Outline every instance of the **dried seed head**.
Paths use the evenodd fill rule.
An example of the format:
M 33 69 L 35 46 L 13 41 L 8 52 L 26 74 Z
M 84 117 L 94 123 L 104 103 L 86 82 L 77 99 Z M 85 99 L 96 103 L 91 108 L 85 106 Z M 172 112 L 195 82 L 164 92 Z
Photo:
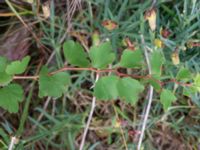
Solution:
M 170 33 L 169 29 L 161 29 L 160 34 L 163 36 L 161 37 L 168 38 L 170 36 L 171 32 Z
M 49 18 L 50 16 L 50 4 L 51 3 L 47 2 L 43 4 L 42 7 L 44 18 Z
M 189 48 L 193 48 L 193 42 L 192 41 L 188 41 L 187 44 L 188 49 Z
M 135 50 L 135 45 L 127 36 L 124 40 L 123 38 L 123 42 L 122 40 L 124 46 L 127 47 L 127 49 L 134 50 Z

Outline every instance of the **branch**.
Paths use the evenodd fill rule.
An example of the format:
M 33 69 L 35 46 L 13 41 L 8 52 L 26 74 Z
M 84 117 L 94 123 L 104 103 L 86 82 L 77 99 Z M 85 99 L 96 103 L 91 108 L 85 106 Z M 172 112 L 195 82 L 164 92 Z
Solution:
M 142 76 L 140 75 L 132 75 L 124 73 L 122 73 L 118 70 L 119 68 L 104 69 L 100 70 L 99 70 L 95 68 L 84 68 L 72 67 L 66 66 L 62 68 L 55 71 L 49 73 L 50 76 L 60 72 L 69 71 L 89 71 L 94 72 L 98 74 L 103 73 L 109 73 L 111 72 L 116 74 L 117 76 L 122 77 L 129 77 L 137 79 L 152 79 L 156 82 L 162 86 L 170 82 L 173 82 L 179 85 L 184 86 L 192 86 L 192 84 L 190 83 L 183 83 L 179 82 L 175 79 L 172 79 L 168 81 L 164 82 L 162 82 L 159 80 L 152 78 L 151 75 Z M 13 79 L 16 80 L 37 80 L 39 79 L 39 75 L 34 75 L 36 76 L 14 76 Z M 151 64 L 149 62 L 146 64 Z M 150 66 L 148 65 L 148 69 Z

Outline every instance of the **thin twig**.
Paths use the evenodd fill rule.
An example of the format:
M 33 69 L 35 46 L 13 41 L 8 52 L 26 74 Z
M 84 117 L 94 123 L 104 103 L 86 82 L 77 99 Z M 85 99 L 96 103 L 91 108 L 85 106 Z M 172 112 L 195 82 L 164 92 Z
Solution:
M 141 132 L 139 139 L 138 146 L 137 145 L 137 150 L 140 150 L 141 148 L 141 146 L 145 130 L 147 122 L 147 121 L 149 114 L 150 110 L 153 97 L 153 88 L 150 84 L 149 92 L 147 93 L 149 94 L 148 99 L 148 103 L 147 105 L 145 114 L 144 119 L 142 122 L 143 122 Z M 141 41 L 144 46 L 144 51 L 145 57 L 147 64 L 149 73 L 151 76 L 152 71 L 151 73 L 151 67 L 149 58 L 147 50 L 145 46 L 145 43 L 143 35 L 141 35 Z
M 13 150 L 15 145 L 18 143 L 19 139 L 14 136 L 15 137 L 11 137 L 11 141 L 9 145 L 8 150 Z
M 92 104 L 89 116 L 87 122 L 86 126 L 84 130 L 83 136 L 81 142 L 79 150 L 83 150 L 83 149 L 85 142 L 88 131 L 92 118 L 96 104 L 96 98 L 95 95 L 92 99 Z M 98 81 L 99 77 L 99 75 L 97 72 L 95 82 L 94 84 Z

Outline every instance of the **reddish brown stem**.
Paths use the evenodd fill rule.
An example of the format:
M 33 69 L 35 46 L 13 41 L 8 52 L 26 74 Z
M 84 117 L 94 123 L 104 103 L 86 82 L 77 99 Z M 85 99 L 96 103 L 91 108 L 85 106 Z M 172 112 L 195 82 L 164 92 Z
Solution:
M 195 47 L 200 47 L 200 43 L 192 43 L 192 46 Z
M 171 79 L 171 80 L 164 82 L 162 82 L 162 85 L 164 85 L 164 84 L 172 82 L 178 84 L 178 85 L 187 86 L 192 86 L 192 83 L 182 83 L 178 81 L 175 79 Z
M 168 80 L 170 81 L 162 82 L 153 78 L 149 75 L 144 76 L 136 75 L 131 75 L 119 72 L 118 69 L 118 68 L 109 69 L 105 69 L 99 70 L 95 68 L 84 68 L 70 67 L 66 67 L 68 66 L 64 67 L 53 72 L 49 73 L 49 75 L 53 75 L 60 72 L 67 71 L 90 71 L 98 73 L 107 73 L 112 72 L 121 77 L 129 77 L 139 79 L 151 79 L 151 78 L 155 80 L 159 84 L 162 86 L 167 83 L 172 82 L 173 82 L 179 85 L 186 86 L 190 86 L 193 84 L 189 83 L 183 83 L 179 82 L 174 79 Z M 14 76 L 13 79 L 17 80 L 28 79 L 33 80 L 37 80 L 39 77 L 39 75 L 35 75 L 37 76 Z

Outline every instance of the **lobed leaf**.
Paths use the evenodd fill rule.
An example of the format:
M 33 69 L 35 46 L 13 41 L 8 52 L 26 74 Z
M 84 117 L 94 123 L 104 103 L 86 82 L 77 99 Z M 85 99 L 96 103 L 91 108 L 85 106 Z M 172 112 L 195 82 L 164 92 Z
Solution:
M 162 104 L 165 111 L 167 111 L 169 107 L 170 107 L 172 102 L 173 102 L 177 99 L 175 95 L 169 90 L 165 89 L 163 89 L 160 96 L 160 100 Z
M 161 53 L 162 52 L 157 51 L 153 51 L 153 52 L 150 59 L 151 66 L 152 74 L 156 76 L 161 76 L 161 69 L 164 62 L 164 59 Z
M 10 75 L 19 74 L 23 73 L 26 69 L 30 60 L 30 56 L 28 56 L 24 57 L 21 61 L 16 60 L 18 61 L 14 61 L 9 64 L 10 65 L 7 65 L 6 69 L 6 73 Z
M 5 109 L 9 111 L 10 113 L 14 113 L 18 112 L 18 102 L 21 102 L 23 99 L 23 90 L 21 86 L 17 84 L 9 84 L 8 86 L 1 88 L 0 89 L 0 106 Z
M 5 72 L 5 71 L 7 64 L 8 63 L 6 58 L 5 57 L 1 57 L 0 55 L 0 74 L 1 72 Z
M 45 67 L 43 67 L 40 73 L 39 78 L 39 97 L 51 96 L 52 97 L 56 98 L 61 97 L 64 92 L 66 91 L 68 86 L 70 82 L 70 78 L 68 74 L 64 72 L 60 72 L 53 75 L 49 75 L 48 73 L 48 69 Z
M 161 81 L 153 77 L 149 79 L 148 78 L 148 82 L 153 86 L 156 91 L 160 91 L 161 90 L 161 86 L 159 82 Z
M 88 67 L 90 63 L 87 57 L 88 57 L 87 54 L 79 43 L 75 43 L 74 41 L 70 40 L 66 42 L 65 42 L 63 46 L 65 59 L 71 64 L 76 66 L 83 67 Z
M 104 69 L 115 60 L 115 55 L 112 49 L 112 47 L 110 43 L 111 42 L 106 42 L 104 43 L 103 43 L 98 46 L 92 46 L 89 52 L 89 56 L 92 62 L 92 66 L 95 68 L 102 69 Z
M 9 84 L 12 80 L 12 75 L 7 74 L 5 71 L 6 68 L 8 63 L 7 59 L 5 57 L 1 57 L 0 55 L 0 86 L 4 86 Z
M 119 94 L 119 97 L 123 99 L 127 102 L 132 104 L 133 105 L 137 102 L 139 94 L 144 90 L 144 86 L 138 81 L 129 77 L 125 78 L 120 79 L 117 85 L 118 90 Z
M 123 67 L 130 68 L 141 67 L 143 62 L 143 56 L 141 50 L 137 50 L 133 51 L 129 50 L 124 50 L 122 54 L 120 62 L 120 66 Z
M 108 76 L 100 78 L 95 85 L 94 91 L 94 95 L 99 99 L 105 100 L 109 100 L 116 99 L 118 96 L 117 83 L 119 79 L 117 76 L 110 75 L 112 76 Z
M 179 80 L 190 80 L 192 76 L 190 71 L 188 70 L 190 69 L 185 68 L 181 68 L 177 74 L 176 79 Z
M 196 91 L 200 92 L 200 74 L 197 74 L 194 78 L 194 87 L 198 90 Z

